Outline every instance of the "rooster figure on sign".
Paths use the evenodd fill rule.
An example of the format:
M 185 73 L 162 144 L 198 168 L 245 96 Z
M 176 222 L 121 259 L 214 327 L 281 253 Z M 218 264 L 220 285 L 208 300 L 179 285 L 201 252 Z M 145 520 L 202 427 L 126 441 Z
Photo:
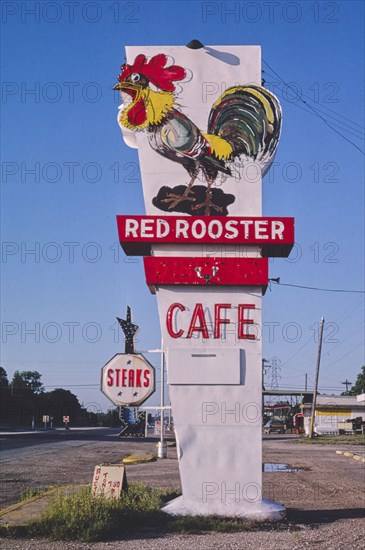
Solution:
M 275 154 L 279 139 L 281 127 L 281 109 L 277 98 L 267 90 L 258 86 L 235 86 L 226 90 L 213 105 L 209 115 L 207 131 L 203 132 L 175 106 L 176 100 L 175 82 L 183 80 L 186 76 L 184 68 L 174 65 L 167 66 L 167 57 L 163 54 L 156 55 L 148 61 L 145 55 L 139 54 L 132 65 L 124 64 L 115 89 L 120 90 L 123 103 L 117 116 L 120 127 L 135 131 L 142 130 L 147 132 L 150 145 L 157 153 L 170 160 L 181 164 L 189 174 L 191 180 L 185 185 L 180 185 L 174 188 L 162 187 L 152 203 L 161 210 L 182 212 L 198 215 L 227 215 L 227 206 L 235 200 L 234 196 L 212 186 L 219 173 L 231 175 L 230 165 L 238 158 L 259 162 L 263 176 L 268 170 Z M 201 172 L 207 186 L 193 185 Z

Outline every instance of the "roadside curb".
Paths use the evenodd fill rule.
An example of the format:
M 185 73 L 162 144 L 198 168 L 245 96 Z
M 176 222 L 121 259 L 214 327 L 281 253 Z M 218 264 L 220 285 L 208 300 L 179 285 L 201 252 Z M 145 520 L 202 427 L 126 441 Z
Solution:
M 145 463 L 149 462 L 156 461 L 157 457 L 157 455 L 156 454 L 148 453 L 135 453 L 124 458 L 122 461 L 124 464 Z
M 9 528 L 12 530 L 23 529 L 29 526 L 30 523 L 42 515 L 52 498 L 60 492 L 67 493 L 71 493 L 83 486 L 79 484 L 74 485 L 70 485 L 55 487 L 48 490 L 43 493 L 16 503 L 1 510 L 0 513 L 0 533 L 6 532 Z
M 334 452 L 336 453 L 336 454 L 351 458 L 352 458 L 360 462 L 365 463 L 365 457 L 363 457 L 354 453 L 349 452 L 345 451 L 338 450 Z
M 2 518 L 7 515 L 17 511 L 22 508 L 42 499 L 44 499 L 51 496 L 60 489 L 56 487 L 45 491 L 44 492 L 29 498 L 27 498 L 5 508 L 0 511 L 0 523 L 3 521 Z

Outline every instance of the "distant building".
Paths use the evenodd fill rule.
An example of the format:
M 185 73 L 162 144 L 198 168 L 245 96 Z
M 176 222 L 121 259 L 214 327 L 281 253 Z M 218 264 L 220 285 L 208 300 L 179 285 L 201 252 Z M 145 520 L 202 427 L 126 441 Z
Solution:
M 365 422 L 365 393 L 358 396 L 333 396 L 321 395 L 317 396 L 314 430 L 317 434 L 338 434 L 342 426 L 341 423 L 349 419 L 353 419 L 361 417 Z M 305 433 L 308 434 L 309 430 L 311 411 L 311 403 L 307 402 L 303 402 L 302 409 L 304 416 L 304 425 Z

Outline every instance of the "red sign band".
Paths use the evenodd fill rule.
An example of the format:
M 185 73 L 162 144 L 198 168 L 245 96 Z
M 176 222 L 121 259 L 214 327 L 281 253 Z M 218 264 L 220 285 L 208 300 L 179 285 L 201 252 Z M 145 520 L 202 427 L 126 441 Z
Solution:
M 180 216 L 117 216 L 117 220 L 120 243 L 127 255 L 150 255 L 150 244 L 164 243 L 193 244 L 232 244 L 261 245 L 264 256 L 273 256 L 284 257 L 288 256 L 294 243 L 294 218 L 289 217 L 283 218 L 242 217 Z
M 268 258 L 205 258 L 183 257 L 145 257 L 144 261 L 146 281 L 150 288 L 159 285 L 227 285 L 262 286 L 266 288 L 268 284 Z

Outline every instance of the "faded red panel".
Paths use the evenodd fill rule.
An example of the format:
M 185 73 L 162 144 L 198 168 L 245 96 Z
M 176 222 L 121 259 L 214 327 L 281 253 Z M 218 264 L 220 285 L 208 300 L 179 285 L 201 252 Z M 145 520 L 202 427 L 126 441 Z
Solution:
M 120 243 L 127 255 L 150 255 L 151 244 L 162 243 L 189 244 L 207 244 L 258 245 L 262 247 L 264 256 L 273 256 L 284 257 L 288 256 L 294 243 L 294 218 L 272 217 L 268 218 L 252 217 L 177 216 L 117 216 L 117 220 Z
M 164 285 L 239 285 L 262 286 L 266 287 L 268 284 L 268 258 L 203 258 L 181 257 L 145 257 L 144 261 L 146 281 L 149 286 Z

